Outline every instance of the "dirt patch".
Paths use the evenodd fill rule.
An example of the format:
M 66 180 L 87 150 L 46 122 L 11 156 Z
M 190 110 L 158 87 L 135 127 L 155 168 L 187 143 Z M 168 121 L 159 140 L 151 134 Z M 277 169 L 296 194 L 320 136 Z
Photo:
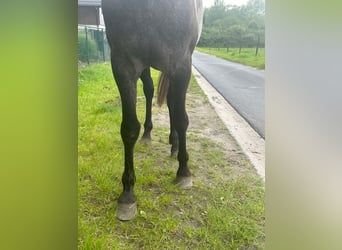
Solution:
M 193 80 L 187 94 L 187 103 L 186 108 L 189 119 L 189 126 L 187 132 L 187 146 L 190 159 L 189 166 L 193 174 L 194 184 L 198 183 L 208 186 L 215 185 L 213 182 L 217 183 L 218 179 L 221 181 L 227 181 L 233 179 L 238 178 L 242 175 L 250 174 L 255 176 L 256 172 L 248 159 L 223 123 L 206 97 L 195 82 Z M 153 123 L 155 128 L 165 128 L 169 129 L 169 119 L 168 110 L 166 105 L 160 107 L 154 103 L 152 114 Z M 203 160 L 203 154 L 207 154 L 207 160 Z M 219 160 L 215 161 L 216 157 Z M 212 163 L 214 159 L 214 164 Z

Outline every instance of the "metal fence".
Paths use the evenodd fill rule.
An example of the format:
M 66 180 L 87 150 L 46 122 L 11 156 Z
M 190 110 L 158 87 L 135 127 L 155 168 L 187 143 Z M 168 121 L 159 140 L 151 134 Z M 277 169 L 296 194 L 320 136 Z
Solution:
M 86 63 L 88 64 L 98 62 L 104 62 L 110 60 L 110 51 L 106 37 L 105 30 L 106 29 L 95 26 L 88 26 L 78 25 L 78 59 L 79 63 Z

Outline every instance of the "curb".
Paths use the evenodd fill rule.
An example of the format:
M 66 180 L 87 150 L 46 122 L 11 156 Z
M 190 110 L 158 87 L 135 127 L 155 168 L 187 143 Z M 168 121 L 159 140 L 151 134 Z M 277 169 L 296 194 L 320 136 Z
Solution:
M 210 103 L 214 108 L 216 112 L 222 121 L 233 137 L 237 142 L 256 170 L 259 176 L 265 181 L 265 141 L 236 111 L 216 90 L 210 84 L 200 73 L 193 65 L 192 67 L 192 71 L 195 78 L 198 84 L 207 97 Z

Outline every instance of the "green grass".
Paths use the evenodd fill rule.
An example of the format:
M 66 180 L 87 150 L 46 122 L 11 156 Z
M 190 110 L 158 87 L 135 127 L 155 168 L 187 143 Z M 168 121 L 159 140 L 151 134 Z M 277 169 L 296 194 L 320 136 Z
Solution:
M 239 48 L 229 48 L 229 49 L 228 53 L 226 48 L 203 48 L 197 47 L 196 50 L 216 56 L 225 59 L 243 64 L 258 68 L 259 69 L 265 69 L 265 49 L 263 48 L 259 48 L 258 54 L 259 55 L 255 56 L 255 48 L 243 48 L 241 49 L 241 53 L 239 55 Z
M 123 148 L 120 135 L 121 111 L 119 94 L 111 73 L 110 65 L 108 63 L 89 66 L 79 69 L 78 96 L 79 107 L 78 112 L 78 222 L 79 232 L 78 245 L 79 249 L 263 249 L 265 238 L 264 195 L 264 184 L 233 141 L 231 148 L 226 148 L 212 138 L 204 136 L 201 129 L 207 125 L 214 126 L 216 130 L 228 134 L 212 109 L 210 120 L 202 119 L 195 123 L 192 114 L 198 114 L 197 109 L 210 105 L 193 78 L 188 93 L 187 109 L 190 117 L 190 126 L 188 130 L 188 149 L 190 157 L 189 165 L 193 175 L 194 187 L 190 190 L 181 190 L 173 184 L 178 164 L 176 160 L 169 157 L 168 135 L 169 131 L 167 108 L 153 105 L 153 118 L 154 126 L 151 145 L 144 145 L 137 142 L 135 149 L 135 167 L 137 179 L 135 190 L 138 201 L 138 214 L 131 222 L 120 222 L 116 218 L 117 199 L 122 189 L 121 180 L 123 169 Z M 143 122 L 145 105 L 143 95 L 142 84 L 138 83 L 138 114 L 140 122 Z M 158 75 L 158 71 L 152 71 L 155 83 Z

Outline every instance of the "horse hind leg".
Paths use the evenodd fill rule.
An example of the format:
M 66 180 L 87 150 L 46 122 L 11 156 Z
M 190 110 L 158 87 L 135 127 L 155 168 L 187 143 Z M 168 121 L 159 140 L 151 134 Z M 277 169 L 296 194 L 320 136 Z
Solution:
M 154 87 L 153 82 L 151 77 L 150 68 L 146 68 L 142 73 L 140 77 L 143 83 L 143 89 L 146 100 L 146 111 L 145 115 L 144 132 L 141 139 L 141 142 L 146 143 L 150 142 L 151 140 L 151 131 L 153 127 L 152 120 L 152 101 L 154 93 Z
M 188 116 L 185 109 L 185 105 L 186 93 L 190 78 L 191 74 L 191 63 L 185 63 L 183 68 L 170 78 L 171 93 L 168 97 L 173 104 L 172 122 L 174 125 L 178 138 L 178 153 L 177 157 L 179 162 L 179 167 L 177 171 L 176 178 L 176 182 L 180 187 L 184 189 L 188 189 L 192 187 L 192 182 L 191 173 L 188 167 L 188 160 L 189 158 L 186 147 L 186 133 L 189 123 Z
M 168 91 L 167 100 L 167 105 L 169 110 L 170 124 L 170 128 L 169 143 L 171 146 L 171 157 L 173 158 L 177 158 L 178 152 L 178 136 L 177 132 L 175 128 L 174 107 L 174 100 L 172 86 L 170 86 Z

